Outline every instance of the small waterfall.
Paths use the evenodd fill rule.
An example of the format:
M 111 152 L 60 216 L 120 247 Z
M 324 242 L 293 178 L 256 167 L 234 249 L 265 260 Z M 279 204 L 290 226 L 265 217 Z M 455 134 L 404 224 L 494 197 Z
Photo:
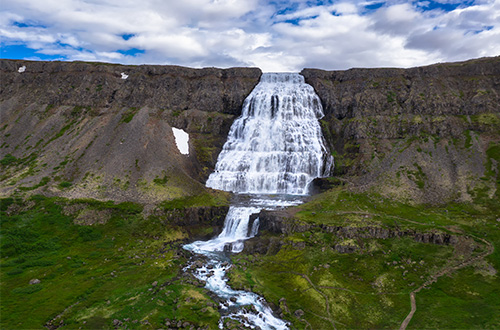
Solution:
M 298 74 L 267 73 L 262 75 L 261 80 L 244 102 L 241 116 L 234 121 L 225 144 L 219 156 L 214 173 L 210 175 L 206 185 L 211 188 L 229 191 L 239 194 L 250 194 L 250 198 L 231 206 L 225 220 L 224 228 L 219 236 L 208 241 L 198 241 L 184 246 L 186 249 L 211 257 L 209 264 L 196 269 L 193 273 L 197 278 L 207 282 L 206 287 L 225 300 L 221 305 L 222 318 L 219 325 L 221 329 L 225 318 L 235 319 L 252 328 L 257 327 L 264 329 L 288 329 L 287 323 L 274 316 L 271 310 L 262 298 L 252 293 L 232 290 L 226 283 L 225 272 L 230 266 L 224 254 L 225 250 L 237 253 L 243 250 L 245 240 L 256 235 L 258 231 L 259 219 L 250 224 L 250 216 L 264 209 L 273 209 L 302 204 L 301 196 L 307 195 L 310 184 L 314 178 L 328 176 L 333 166 L 333 157 L 327 152 L 318 120 L 323 116 L 321 102 L 311 86 L 305 83 L 303 77 Z M 240 310 L 236 312 L 231 312 L 233 306 L 255 305 L 255 311 Z
M 230 249 L 232 252 L 237 253 L 242 251 L 244 245 L 243 240 L 253 237 L 258 229 L 258 226 L 254 232 L 253 227 L 249 232 L 249 223 L 250 215 L 257 213 L 261 210 L 261 208 L 244 206 L 231 206 L 226 217 L 223 230 L 219 236 L 209 241 L 198 241 L 191 244 L 192 248 L 191 249 L 195 252 L 201 253 L 203 251 L 222 251 Z

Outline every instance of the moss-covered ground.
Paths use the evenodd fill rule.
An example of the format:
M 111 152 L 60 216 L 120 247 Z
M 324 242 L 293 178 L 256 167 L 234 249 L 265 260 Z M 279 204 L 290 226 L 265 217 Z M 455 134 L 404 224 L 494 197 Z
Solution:
M 68 200 L 35 195 L 29 198 L 7 198 L 1 200 L 1 257 L 0 261 L 1 301 L 1 329 L 39 329 L 45 327 L 67 329 L 103 329 L 116 327 L 125 328 L 165 328 L 165 320 L 190 326 L 215 329 L 219 318 L 218 310 L 206 291 L 192 279 L 183 274 L 182 269 L 189 257 L 181 248 L 187 235 L 184 229 L 167 225 L 155 217 L 143 218 L 141 205 L 129 203 L 98 202 L 91 200 Z M 75 224 L 77 217 L 91 217 L 85 226 Z
M 230 282 L 234 287 L 249 288 L 263 295 L 295 329 L 371 328 L 398 328 L 410 311 L 410 292 L 416 293 L 416 310 L 408 325 L 409 329 L 443 328 L 450 329 L 496 329 L 500 327 L 500 283 L 498 271 L 500 267 L 500 204 L 498 200 L 484 199 L 468 204 L 451 204 L 443 206 L 410 205 L 393 201 L 374 194 L 359 194 L 348 192 L 342 188 L 337 188 L 317 196 L 291 213 L 295 219 L 309 224 L 345 227 L 382 227 L 397 231 L 412 229 L 417 231 L 451 234 L 460 238 L 459 244 L 441 245 L 417 242 L 413 237 L 383 239 L 355 237 L 349 238 L 326 232 L 318 226 L 305 232 L 279 236 L 263 233 L 264 238 L 273 236 L 281 241 L 280 249 L 269 249 L 266 255 L 246 253 L 234 256 L 235 266 L 230 274 Z M 338 245 L 355 247 L 354 253 L 339 253 Z
M 498 272 L 500 268 L 500 207 L 498 200 L 481 191 L 476 192 L 474 203 L 451 203 L 443 206 L 413 205 L 388 199 L 375 193 L 354 193 L 340 186 L 313 197 L 310 201 L 291 210 L 290 217 L 313 227 L 309 230 L 285 235 L 261 233 L 261 237 L 280 241 L 264 255 L 248 251 L 233 256 L 234 266 L 229 274 L 232 287 L 248 289 L 263 295 L 276 311 L 295 329 L 398 328 L 411 310 L 410 294 L 416 294 L 416 310 L 408 325 L 410 329 L 435 328 L 467 328 L 496 329 L 500 327 L 500 284 Z M 13 197 L 0 200 L 1 230 L 0 235 L 1 329 L 43 328 L 81 329 L 128 328 L 168 328 L 166 321 L 176 325 L 216 329 L 220 315 L 215 304 L 201 284 L 182 271 L 190 255 L 181 248 L 195 229 L 174 226 L 155 216 L 145 216 L 141 204 L 50 198 L 35 195 L 30 197 Z M 456 245 L 441 245 L 417 242 L 411 235 L 397 238 L 349 237 L 325 231 L 321 226 L 352 228 L 384 228 L 394 231 L 413 231 L 454 235 L 460 239 Z M 221 191 L 163 202 L 159 207 L 166 211 L 188 207 L 227 205 L 230 195 Z M 198 235 L 205 235 L 211 228 L 200 226 Z M 341 247 L 351 248 L 347 254 Z

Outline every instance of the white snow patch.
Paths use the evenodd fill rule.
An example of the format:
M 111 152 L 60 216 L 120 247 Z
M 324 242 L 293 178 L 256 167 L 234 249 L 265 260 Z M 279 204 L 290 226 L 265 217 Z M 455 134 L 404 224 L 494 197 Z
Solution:
M 20 73 L 21 73 L 25 72 L 26 68 L 26 66 L 23 66 L 19 68 L 18 71 Z
M 189 134 L 183 130 L 172 127 L 172 129 L 175 139 L 176 144 L 181 154 L 188 155 L 189 153 L 189 147 L 188 143 L 189 139 Z
M 130 76 L 128 75 L 123 72 L 121 74 L 121 79 L 125 80 L 126 79 Z

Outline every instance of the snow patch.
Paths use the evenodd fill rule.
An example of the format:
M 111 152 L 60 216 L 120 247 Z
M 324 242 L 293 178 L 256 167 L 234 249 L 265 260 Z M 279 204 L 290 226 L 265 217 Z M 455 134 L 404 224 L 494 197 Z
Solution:
M 189 147 L 188 143 L 189 139 L 189 134 L 183 130 L 172 127 L 172 129 L 175 139 L 176 144 L 181 154 L 188 155 L 189 153 Z
M 21 73 L 25 72 L 26 68 L 26 66 L 23 66 L 19 68 L 18 71 L 20 73 Z
M 123 72 L 121 74 L 121 79 L 125 80 L 126 79 L 130 76 L 128 75 Z

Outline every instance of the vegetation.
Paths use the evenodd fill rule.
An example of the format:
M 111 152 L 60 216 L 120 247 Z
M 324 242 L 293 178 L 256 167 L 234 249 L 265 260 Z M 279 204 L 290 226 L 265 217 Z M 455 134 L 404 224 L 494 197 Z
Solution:
M 19 187 L 19 190 L 23 191 L 27 191 L 34 190 L 40 187 L 45 186 L 49 181 L 50 183 L 50 178 L 48 177 L 43 177 L 38 184 L 35 185 L 31 187 Z
M 152 217 L 145 219 L 141 214 L 142 206 L 131 203 L 117 204 L 92 200 L 67 200 L 36 195 L 28 199 L 13 197 L 0 200 L 1 228 L 1 248 L 2 252 L 0 274 L 1 284 L 1 329 L 50 327 L 94 329 L 111 328 L 118 325 L 129 328 L 163 328 L 165 320 L 187 322 L 197 327 L 217 328 L 219 313 L 204 289 L 189 283 L 190 279 L 183 275 L 181 269 L 187 260 L 181 246 L 186 234 L 183 229 L 166 226 L 157 218 Z M 109 215 L 106 223 L 83 226 L 74 224 L 80 214 L 91 214 L 91 212 L 102 212 Z
M 425 205 L 410 205 L 393 201 L 374 194 L 355 194 L 338 187 L 315 197 L 312 201 L 297 208 L 294 218 L 316 226 L 307 231 L 279 237 L 267 234 L 257 239 L 274 241 L 278 240 L 280 244 L 270 244 L 266 254 L 244 253 L 236 256 L 230 282 L 234 287 L 250 289 L 261 294 L 296 328 L 328 329 L 334 328 L 398 328 L 410 310 L 410 293 L 416 291 L 416 312 L 409 324 L 409 328 L 478 328 L 491 329 L 500 327 L 500 297 L 494 293 L 500 291 L 500 283 L 497 272 L 500 268 L 500 236 L 498 216 L 500 209 L 499 202 L 477 202 L 469 204 L 451 204 L 441 207 Z M 325 225 L 334 228 L 384 228 L 397 232 L 421 232 L 450 234 L 460 238 L 457 244 L 439 245 L 415 241 L 411 235 L 386 239 L 360 235 L 351 238 L 322 229 Z M 344 247 L 351 247 L 352 253 L 345 253 Z
M 122 114 L 121 122 L 127 123 L 131 122 L 135 115 L 138 111 L 139 109 L 135 107 L 132 107 L 128 109 Z
M 61 182 L 60 182 L 58 186 L 61 188 L 67 188 L 73 185 L 72 184 L 71 182 L 63 181 Z
M 0 164 L 4 166 L 13 165 L 11 164 L 15 164 L 20 160 L 10 154 L 6 154 L 0 161 Z

